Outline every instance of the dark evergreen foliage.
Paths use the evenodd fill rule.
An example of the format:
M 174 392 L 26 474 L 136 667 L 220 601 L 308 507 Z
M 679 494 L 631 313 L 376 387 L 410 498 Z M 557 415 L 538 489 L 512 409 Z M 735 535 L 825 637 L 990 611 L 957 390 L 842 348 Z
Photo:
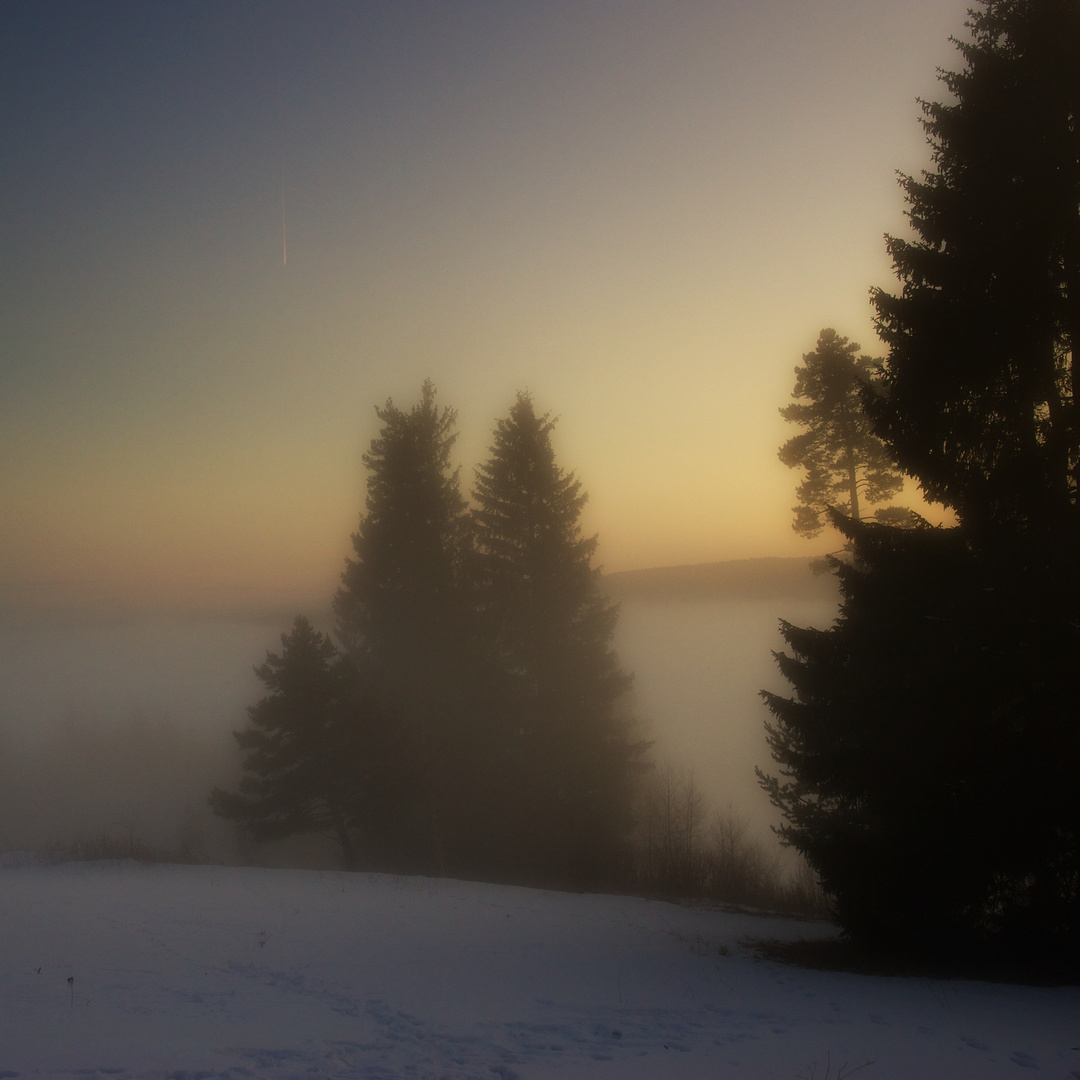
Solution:
M 394 868 L 436 871 L 471 869 L 476 849 L 483 847 L 484 826 L 480 809 L 484 756 L 491 744 L 483 740 L 485 717 L 472 707 L 476 675 L 472 609 L 462 570 L 470 542 L 465 502 L 450 458 L 455 439 L 455 411 L 437 406 L 435 389 L 429 380 L 423 386 L 420 401 L 407 412 L 389 402 L 376 412 L 383 426 L 362 460 L 368 471 L 366 508 L 353 542 L 356 559 L 348 560 L 335 601 L 339 633 L 351 664 L 393 709 L 395 729 L 385 740 L 399 756 L 386 764 L 394 784 L 404 784 L 414 797 L 401 801 L 397 819 L 385 821 L 381 845 Z
M 460 585 L 462 560 L 468 545 L 468 520 L 457 474 L 451 463 L 457 413 L 448 408 L 439 409 L 431 380 L 424 382 L 420 402 L 407 413 L 390 402 L 375 411 L 383 426 L 362 460 L 368 472 L 366 506 L 358 531 L 351 537 L 356 558 L 348 560 L 334 604 L 341 639 L 350 653 L 359 657 L 394 684 L 409 683 L 419 695 L 430 689 L 418 684 L 416 657 L 420 657 L 421 671 L 445 651 L 449 626 L 460 619 L 464 600 Z
M 852 545 L 852 560 L 836 564 L 844 599 L 840 617 L 829 631 L 782 626 L 791 653 L 777 658 L 796 696 L 765 695 L 775 718 L 769 738 L 781 775 L 761 780 L 787 819 L 782 835 L 806 854 L 833 895 L 840 925 L 861 943 L 943 949 L 974 945 L 1080 949 L 1080 808 L 1074 792 L 1080 769 L 1080 712 L 1074 676 L 1080 662 L 1080 584 L 1077 485 L 1080 454 L 1076 351 L 1080 322 L 1080 8 L 1079 0 L 984 0 L 970 18 L 971 42 L 959 44 L 966 67 L 941 76 L 955 101 L 923 105 L 935 166 L 920 179 L 904 178 L 914 240 L 888 240 L 902 288 L 899 297 L 875 291 L 879 331 L 890 349 L 879 384 L 864 399 L 878 432 L 927 495 L 957 511 L 956 529 L 906 529 L 834 518 Z
M 844 598 L 840 617 L 829 630 L 804 629 L 781 624 L 791 655 L 777 654 L 781 669 L 796 691 L 794 699 L 764 694 L 776 720 L 767 730 L 781 777 L 763 778 L 766 789 L 786 817 L 780 835 L 808 858 L 835 899 L 836 920 L 855 939 L 890 946 L 940 950 L 997 939 L 1027 946 L 1066 939 L 1075 932 L 1080 889 L 1080 814 L 1073 782 L 1080 751 L 1073 676 L 1080 638 L 1074 612 L 1064 603 L 1048 604 L 1046 575 L 972 551 L 960 529 L 897 528 L 836 519 L 858 555 L 854 564 L 834 560 Z
M 1046 549 L 1066 553 L 1070 563 L 1079 547 L 1077 491 L 1080 474 L 1080 374 L 1075 350 L 1080 332 L 1080 6 L 1077 0 L 985 0 L 970 17 L 971 41 L 958 43 L 965 69 L 940 76 L 954 101 L 924 104 L 924 122 L 935 166 L 921 177 L 902 180 L 915 239 L 888 238 L 888 247 L 902 288 L 899 295 L 874 290 L 878 332 L 889 348 L 881 394 L 871 403 L 878 430 L 930 498 L 955 508 L 969 529 L 1033 533 Z
M 873 379 L 875 361 L 859 352 L 860 346 L 828 328 L 821 330 L 815 350 L 803 356 L 804 366 L 795 367 L 796 380 L 792 395 L 797 401 L 780 409 L 782 418 L 805 429 L 782 445 L 778 456 L 786 466 L 803 468 L 806 476 L 797 489 L 798 504 L 794 509 L 793 530 L 808 537 L 816 536 L 824 529 L 826 509 L 834 505 L 845 509 L 849 517 L 860 520 L 862 503 L 876 504 L 900 492 L 903 480 L 895 469 L 891 454 L 874 431 L 861 405 L 862 391 Z
M 269 694 L 249 708 L 250 726 L 233 734 L 245 756 L 238 794 L 214 788 L 209 801 L 217 814 L 240 823 L 253 840 L 271 840 L 304 833 L 320 833 L 339 842 L 346 867 L 356 864 L 358 831 L 364 805 L 357 770 L 367 755 L 365 726 L 381 727 L 382 716 L 376 703 L 355 693 L 350 674 L 329 638 L 315 630 L 306 618 L 299 616 L 288 634 L 282 634 L 282 654 L 271 654 L 255 671 Z
M 623 708 L 631 680 L 621 669 L 611 645 L 618 609 L 599 593 L 599 569 L 591 565 L 598 539 L 581 535 L 580 515 L 587 498 L 578 480 L 557 465 L 550 435 L 556 422 L 547 415 L 538 416 L 528 395 L 519 395 L 507 418 L 497 422 L 489 461 L 477 469 L 475 492 L 476 582 L 486 650 L 497 662 L 505 681 L 508 709 L 507 775 L 512 778 L 518 855 L 525 873 L 534 878 L 571 880 L 579 884 L 611 878 L 625 852 L 630 826 L 634 780 L 644 748 L 632 741 Z

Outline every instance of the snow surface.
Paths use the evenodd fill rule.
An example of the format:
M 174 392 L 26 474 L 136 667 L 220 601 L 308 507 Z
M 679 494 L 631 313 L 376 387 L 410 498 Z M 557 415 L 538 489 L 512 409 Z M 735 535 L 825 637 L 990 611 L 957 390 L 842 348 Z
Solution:
M 716 912 L 621 896 L 579 895 L 443 880 L 326 872 L 107 863 L 48 865 L 7 857 L 0 867 L 0 1076 L 170 1077 L 179 1080 L 225 1077 L 427 1078 L 772 1078 L 798 1080 L 1031 1077 L 1080 1078 L 1080 988 L 1043 988 L 808 971 L 756 958 L 745 939 L 819 937 L 833 932 L 827 925 Z

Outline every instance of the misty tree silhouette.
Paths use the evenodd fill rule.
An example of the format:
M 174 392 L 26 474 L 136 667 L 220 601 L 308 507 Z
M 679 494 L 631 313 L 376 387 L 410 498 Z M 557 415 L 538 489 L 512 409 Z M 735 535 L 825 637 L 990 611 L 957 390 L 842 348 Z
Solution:
M 529 395 L 519 394 L 507 417 L 496 423 L 490 459 L 476 470 L 473 518 L 476 542 L 475 574 L 485 646 L 508 678 L 510 747 L 507 759 L 514 782 L 520 855 L 531 875 L 583 884 L 612 878 L 626 860 L 634 784 L 645 747 L 632 739 L 628 719 L 620 710 L 632 680 L 622 671 L 611 644 L 619 609 L 599 592 L 599 569 L 592 564 L 598 538 L 582 536 L 580 515 L 587 497 L 575 476 L 558 466 L 550 437 L 556 423 L 549 414 L 537 415 Z
M 329 836 L 340 845 L 344 864 L 351 869 L 356 863 L 356 736 L 358 728 L 354 712 L 344 708 L 348 679 L 337 650 L 329 638 L 315 630 L 306 618 L 298 615 L 289 634 L 281 634 L 282 654 L 269 653 L 255 673 L 270 693 L 248 709 L 250 726 L 233 734 L 245 757 L 238 793 L 213 788 L 209 804 L 219 816 L 239 822 L 253 840 L 274 840 L 300 833 L 317 833 Z

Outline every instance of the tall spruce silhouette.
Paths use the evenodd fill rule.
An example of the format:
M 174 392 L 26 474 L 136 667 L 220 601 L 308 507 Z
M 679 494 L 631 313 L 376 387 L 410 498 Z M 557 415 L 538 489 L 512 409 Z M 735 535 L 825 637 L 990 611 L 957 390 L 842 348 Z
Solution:
M 934 169 L 902 181 L 915 238 L 888 237 L 888 249 L 901 285 L 900 293 L 873 290 L 879 336 L 889 346 L 880 393 L 871 399 L 871 413 L 904 470 L 917 480 L 930 499 L 954 508 L 974 538 L 1027 535 L 1071 565 L 1080 546 L 1077 492 L 1080 481 L 1080 366 L 1076 353 L 1080 327 L 1080 9 L 1077 0 L 984 0 L 969 21 L 971 41 L 957 43 L 966 66 L 941 78 L 954 100 L 924 103 L 923 125 L 933 152 Z
M 468 808 L 477 789 L 476 733 L 469 709 L 469 648 L 472 613 L 462 571 L 469 544 L 468 517 L 451 456 L 455 438 L 456 412 L 438 406 L 431 380 L 424 382 L 419 402 L 406 412 L 390 401 L 375 410 L 382 426 L 362 460 L 368 472 L 366 503 L 334 603 L 340 639 L 363 684 L 370 686 L 393 714 L 395 729 L 384 742 L 397 756 L 386 765 L 396 784 L 412 795 L 395 821 L 386 821 L 383 847 L 400 866 L 437 871 L 462 869 L 463 852 L 470 844 L 474 825 Z
M 339 843 L 346 868 L 357 865 L 357 769 L 361 760 L 357 710 L 344 707 L 349 679 L 333 642 L 300 615 L 289 633 L 281 635 L 282 654 L 270 653 L 255 672 L 269 694 L 248 709 L 250 726 L 233 734 L 245 757 L 238 793 L 214 788 L 209 802 L 218 815 L 238 822 L 253 840 L 277 840 L 296 834 L 317 833 L 328 836 Z
M 599 569 L 592 565 L 598 538 L 582 536 L 580 515 L 587 498 L 578 480 L 557 464 L 550 436 L 556 424 L 549 414 L 537 415 L 530 397 L 523 393 L 495 429 L 490 459 L 477 469 L 473 509 L 479 609 L 486 648 L 505 674 L 509 705 L 507 769 L 514 782 L 515 825 L 522 871 L 535 878 L 587 884 L 614 878 L 626 851 L 634 783 L 645 748 L 632 740 L 627 719 L 620 710 L 632 680 L 621 669 L 611 644 L 618 610 L 599 589 Z
M 903 178 L 914 239 L 888 239 L 901 291 L 873 293 L 880 334 L 889 347 L 879 395 L 867 395 L 866 407 L 898 463 L 930 497 L 957 511 L 957 528 L 901 530 L 835 518 L 854 546 L 853 562 L 837 568 L 844 600 L 839 621 L 825 632 L 782 625 L 791 652 L 778 658 L 796 696 L 765 695 L 775 717 L 768 736 L 781 775 L 761 779 L 785 816 L 784 837 L 807 856 L 833 894 L 841 928 L 863 942 L 940 951 L 961 946 L 1080 951 L 1080 802 L 1074 796 L 1080 767 L 1080 725 L 1075 676 L 1080 649 L 1080 527 L 1077 502 L 1080 431 L 1076 348 L 1080 329 L 1080 7 L 1078 0 L 983 0 L 968 22 L 972 40 L 958 44 L 965 66 L 941 77 L 953 100 L 922 106 L 934 167 L 920 178 Z

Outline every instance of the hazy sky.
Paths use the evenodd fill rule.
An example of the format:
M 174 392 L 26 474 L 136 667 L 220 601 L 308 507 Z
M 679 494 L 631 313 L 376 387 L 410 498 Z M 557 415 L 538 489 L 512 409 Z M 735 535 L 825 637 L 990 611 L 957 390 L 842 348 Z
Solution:
M 795 365 L 828 324 L 877 353 L 866 292 L 892 281 L 881 234 L 904 229 L 896 172 L 928 163 L 915 98 L 941 95 L 934 68 L 958 66 L 947 36 L 962 33 L 966 0 L 385 0 L 379 3 L 101 3 L 6 0 L 0 12 L 0 583 L 9 597 L 61 591 L 101 597 L 238 597 L 268 589 L 329 591 L 336 583 L 364 495 L 360 455 L 377 429 L 373 406 L 389 397 L 407 407 L 427 375 L 460 417 L 459 459 L 466 485 L 519 388 L 559 416 L 557 452 L 591 492 L 587 526 L 601 535 L 600 560 L 608 570 L 824 550 L 789 529 L 796 475 L 776 461 Z M 289 259 L 283 264 L 283 194 Z

